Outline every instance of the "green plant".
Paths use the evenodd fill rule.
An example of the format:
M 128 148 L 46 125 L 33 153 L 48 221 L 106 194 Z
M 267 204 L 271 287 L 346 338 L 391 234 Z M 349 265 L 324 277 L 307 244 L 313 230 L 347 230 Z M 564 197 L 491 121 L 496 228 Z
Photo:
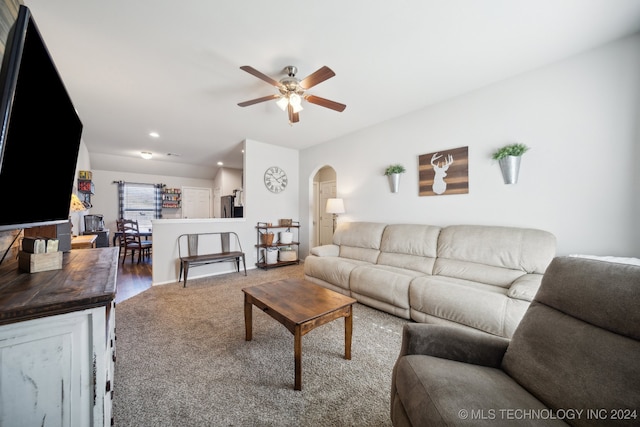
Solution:
M 385 171 L 384 175 L 390 175 L 396 173 L 404 173 L 406 170 L 404 166 L 400 164 L 393 164 L 395 165 L 390 165 Z
M 523 144 L 519 143 L 510 144 L 505 146 L 501 148 L 492 155 L 492 159 L 499 160 L 508 156 L 522 156 L 525 152 L 529 150 L 529 147 Z

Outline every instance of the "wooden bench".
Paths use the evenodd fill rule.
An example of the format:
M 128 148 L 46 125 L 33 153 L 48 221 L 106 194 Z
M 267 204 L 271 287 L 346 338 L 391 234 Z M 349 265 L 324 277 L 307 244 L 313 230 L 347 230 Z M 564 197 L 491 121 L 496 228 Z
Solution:
M 199 266 L 221 262 L 235 262 L 236 272 L 240 272 L 240 260 L 241 258 L 245 276 L 247 275 L 246 270 L 245 254 L 242 250 L 238 235 L 234 232 L 211 232 L 209 233 L 183 234 L 178 237 L 178 250 L 180 261 L 180 267 L 179 280 L 180 282 L 184 271 L 184 282 L 183 287 L 186 287 L 189 269 L 191 267 Z

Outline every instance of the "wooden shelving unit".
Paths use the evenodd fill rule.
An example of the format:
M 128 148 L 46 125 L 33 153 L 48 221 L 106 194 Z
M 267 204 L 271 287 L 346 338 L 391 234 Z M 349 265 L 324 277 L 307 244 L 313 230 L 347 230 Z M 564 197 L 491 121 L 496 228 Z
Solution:
M 298 221 L 292 221 L 291 225 L 271 225 L 265 222 L 258 222 L 256 227 L 257 233 L 257 242 L 256 246 L 257 260 L 256 267 L 266 269 L 284 266 L 288 265 L 299 264 L 299 230 L 300 226 Z M 266 254 L 266 250 L 278 250 L 283 247 L 291 247 L 295 253 L 295 259 L 290 261 L 280 261 L 279 259 L 274 263 L 267 263 Z M 277 231 L 284 231 L 293 233 L 293 240 L 289 243 L 282 243 L 278 241 Z M 267 235 L 272 232 L 274 236 L 271 244 L 264 243 L 262 235 Z

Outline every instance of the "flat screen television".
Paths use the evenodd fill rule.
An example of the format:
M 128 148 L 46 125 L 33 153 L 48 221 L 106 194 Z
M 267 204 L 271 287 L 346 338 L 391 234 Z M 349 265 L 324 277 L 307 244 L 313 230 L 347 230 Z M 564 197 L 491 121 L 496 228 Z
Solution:
M 40 225 L 56 224 L 68 221 L 74 180 L 83 126 L 28 7 L 20 5 L 17 19 L 9 34 L 0 73 L 0 191 L 0 231 L 27 228 Z

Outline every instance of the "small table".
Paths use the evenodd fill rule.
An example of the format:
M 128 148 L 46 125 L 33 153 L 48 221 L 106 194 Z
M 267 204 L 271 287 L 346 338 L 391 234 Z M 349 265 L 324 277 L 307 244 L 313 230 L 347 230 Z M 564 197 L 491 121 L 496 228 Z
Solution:
M 341 317 L 345 317 L 345 359 L 351 360 L 352 320 L 352 306 L 356 300 L 318 285 L 299 279 L 287 279 L 259 285 L 242 289 L 244 293 L 244 312 L 245 318 L 246 340 L 251 342 L 252 336 L 252 304 L 257 307 L 285 326 L 294 336 L 295 379 L 294 390 L 302 390 L 301 373 L 301 356 L 302 352 L 301 337 L 317 327 Z
M 95 243 L 98 237 L 97 235 L 83 235 L 77 236 L 72 237 L 71 244 L 71 249 L 84 249 L 95 248 Z
M 103 229 L 101 230 L 85 231 L 81 234 L 86 235 L 97 235 L 97 239 L 95 245 L 95 247 L 101 248 L 105 247 L 109 247 L 110 243 L 109 237 L 110 231 L 109 229 Z

